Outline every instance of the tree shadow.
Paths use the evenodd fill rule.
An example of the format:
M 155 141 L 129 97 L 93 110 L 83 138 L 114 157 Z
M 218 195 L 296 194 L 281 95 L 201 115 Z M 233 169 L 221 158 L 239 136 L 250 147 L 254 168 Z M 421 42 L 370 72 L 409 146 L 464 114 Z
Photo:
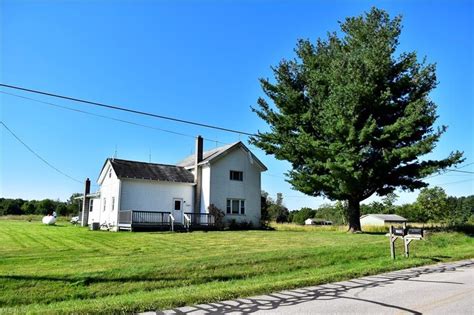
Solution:
M 200 311 L 206 314 L 214 314 L 231 312 L 250 313 L 262 310 L 272 310 L 282 306 L 295 305 L 314 300 L 326 300 L 345 299 L 356 300 L 414 314 L 420 313 L 400 306 L 359 298 L 357 294 L 353 297 L 343 295 L 350 290 L 359 289 L 363 291 L 370 288 L 383 287 L 398 281 L 430 282 L 440 284 L 452 284 L 457 285 L 462 283 L 443 281 L 430 281 L 415 279 L 422 275 L 434 273 L 442 273 L 474 265 L 474 261 L 465 261 L 463 262 L 402 270 L 380 275 L 369 276 L 357 279 L 314 287 L 291 290 L 270 294 L 265 296 L 192 306 L 172 310 L 177 314 L 185 314 Z M 101 276 L 77 276 L 17 275 L 0 275 L 0 279 L 38 281 L 54 281 L 67 283 L 74 286 L 85 286 L 97 283 L 155 282 L 162 282 L 161 287 L 165 288 L 178 287 L 183 285 L 182 281 L 186 279 L 185 276 L 165 274 L 152 277 L 148 276 L 135 275 L 128 277 L 120 277 L 114 278 Z M 225 282 L 248 278 L 248 275 L 219 275 L 200 277 L 190 284 L 195 285 L 216 281 Z M 156 314 L 165 314 L 159 310 Z M 448 256 L 439 256 L 445 258 Z
M 387 234 L 386 230 L 385 232 L 381 231 L 379 232 L 363 231 L 362 234 L 373 235 L 385 235 Z
M 299 289 L 289 290 L 257 297 L 246 298 L 221 302 L 196 305 L 187 307 L 177 308 L 170 311 L 156 311 L 156 315 L 169 314 L 189 314 L 194 312 L 198 312 L 202 314 L 215 314 L 230 313 L 247 314 L 262 311 L 271 311 L 283 306 L 297 305 L 303 303 L 316 300 L 335 300 L 342 299 L 358 301 L 377 305 L 396 311 L 401 311 L 413 314 L 421 314 L 420 312 L 397 305 L 385 303 L 377 301 L 365 299 L 358 297 L 358 293 L 353 296 L 344 295 L 350 290 L 355 290 L 359 289 L 363 291 L 370 288 L 383 287 L 392 284 L 396 281 L 415 281 L 462 285 L 463 283 L 443 281 L 428 281 L 416 279 L 422 275 L 436 273 L 443 273 L 449 271 L 454 271 L 459 268 L 474 266 L 474 261 L 465 261 L 463 262 L 455 263 L 438 266 L 423 267 L 393 272 L 381 275 L 371 276 L 343 282 Z

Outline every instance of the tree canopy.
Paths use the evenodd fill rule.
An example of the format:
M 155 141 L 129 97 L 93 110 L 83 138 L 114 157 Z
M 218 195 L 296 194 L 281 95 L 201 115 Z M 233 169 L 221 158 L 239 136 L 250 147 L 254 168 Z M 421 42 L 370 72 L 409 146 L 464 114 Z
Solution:
M 252 143 L 278 159 L 288 161 L 293 165 L 288 174 L 288 181 L 295 189 L 312 196 L 325 196 L 332 200 L 344 200 L 348 202 L 349 228 L 353 231 L 360 230 L 360 202 L 375 193 L 381 196 L 394 192 L 396 188 L 412 191 L 427 186 L 422 178 L 462 161 L 462 153 L 457 151 L 440 160 L 419 159 L 424 155 L 432 151 L 440 137 L 446 131 L 446 126 L 433 127 L 437 117 L 435 104 L 428 95 L 437 85 L 435 65 L 418 60 L 416 52 L 396 53 L 401 29 L 401 17 L 390 18 L 385 11 L 374 8 L 369 12 L 357 17 L 350 17 L 340 24 L 341 33 L 329 33 L 326 39 L 318 39 L 314 44 L 307 40 L 299 40 L 295 51 L 298 58 L 291 60 L 282 60 L 274 69 L 274 82 L 269 79 L 260 79 L 266 98 L 258 98 L 258 106 L 252 110 L 270 126 L 270 132 L 260 132 L 250 139 Z

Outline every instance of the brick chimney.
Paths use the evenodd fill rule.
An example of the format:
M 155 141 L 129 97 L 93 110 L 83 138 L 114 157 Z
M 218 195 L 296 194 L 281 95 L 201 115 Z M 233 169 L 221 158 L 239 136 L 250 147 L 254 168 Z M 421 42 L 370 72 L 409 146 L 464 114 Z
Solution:
M 88 224 L 89 209 L 90 197 L 85 197 L 90 194 L 90 180 L 88 177 L 85 182 L 85 186 L 83 199 L 82 210 L 81 222 L 81 226 L 87 226 Z
M 198 165 L 203 159 L 203 139 L 200 135 L 196 139 L 195 158 L 194 181 L 195 179 L 194 202 L 194 213 L 200 213 L 201 205 L 202 178 L 202 168 Z

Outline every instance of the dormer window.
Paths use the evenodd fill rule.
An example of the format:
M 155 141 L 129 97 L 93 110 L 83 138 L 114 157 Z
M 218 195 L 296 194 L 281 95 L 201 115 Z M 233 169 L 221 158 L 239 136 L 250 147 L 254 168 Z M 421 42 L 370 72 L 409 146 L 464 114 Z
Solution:
M 243 181 L 243 172 L 241 171 L 237 171 L 231 170 L 230 173 L 230 180 L 241 181 Z

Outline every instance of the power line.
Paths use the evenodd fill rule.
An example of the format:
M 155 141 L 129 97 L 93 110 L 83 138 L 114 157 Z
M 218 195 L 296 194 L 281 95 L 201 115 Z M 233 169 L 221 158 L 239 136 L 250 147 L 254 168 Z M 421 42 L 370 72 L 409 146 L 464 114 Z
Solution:
M 137 126 L 155 130 L 186 137 L 195 138 L 195 136 L 187 134 L 177 132 L 170 130 L 159 128 L 130 121 L 99 114 L 94 113 L 78 109 L 73 108 L 66 106 L 44 101 L 16 94 L 3 91 L 0 91 L 0 93 L 7 95 L 32 101 L 63 109 L 71 111 L 89 115 L 101 118 L 119 122 Z M 203 138 L 204 140 L 215 143 L 219 143 L 224 144 L 223 142 L 219 141 L 213 139 Z
M 447 169 L 443 172 L 445 173 L 440 173 L 430 176 L 425 179 L 428 179 L 433 178 L 438 176 L 442 176 L 446 175 L 447 172 L 457 172 L 470 174 L 474 174 L 474 172 L 466 171 L 461 171 L 458 169 L 464 168 L 466 167 L 474 164 L 474 162 L 472 162 L 467 164 L 454 168 L 456 169 Z
M 18 141 L 33 154 L 39 159 L 51 168 L 53 169 L 64 176 L 72 180 L 81 184 L 83 183 L 83 182 L 65 173 L 54 166 L 45 159 L 42 157 L 37 153 L 22 140 L 2 121 L 0 121 L 0 124 L 2 124 L 4 128 L 12 134 L 14 138 Z
M 224 131 L 244 135 L 251 136 L 255 136 L 254 134 L 247 132 L 226 128 L 187 120 L 166 116 L 156 114 L 132 109 L 127 108 L 123 107 L 96 102 L 62 95 L 32 89 L 11 85 L 0 83 L 0 87 L 4 87 L 28 92 L 67 100 L 82 103 L 101 107 L 110 109 L 132 113 L 151 117 L 173 121 L 202 127 Z
M 225 128 L 217 126 L 171 117 L 150 113 L 117 106 L 105 104 L 72 97 L 37 90 L 11 85 L 0 83 L 0 87 L 4 87 L 28 92 L 77 102 L 126 112 L 162 119 L 209 128 L 238 134 L 250 136 L 259 137 L 259 135 L 237 130 Z M 0 91 L 2 93 L 19 97 L 55 106 L 74 111 L 122 122 L 139 126 L 189 137 L 190 135 L 180 133 L 168 130 L 157 128 L 128 121 L 109 117 L 75 109 L 69 108 L 68 107 L 41 101 L 6 92 Z M 474 174 L 474 172 L 457 170 L 459 168 L 463 168 L 474 163 L 470 163 L 455 169 L 447 169 L 446 172 L 457 172 L 470 174 Z M 433 178 L 444 174 L 437 174 L 426 178 L 426 179 Z M 208 139 L 206 140 L 218 143 L 219 141 Z
M 466 167 L 474 164 L 474 162 L 472 162 L 458 167 L 454 167 L 457 169 L 465 168 Z
M 438 184 L 433 184 L 433 186 L 439 186 L 453 184 L 461 183 L 466 182 L 474 181 L 474 179 L 471 178 L 471 179 L 462 180 L 458 181 L 451 182 Z
M 470 171 L 464 171 L 453 169 L 447 169 L 448 171 L 455 172 L 470 174 L 474 174 L 474 172 Z

